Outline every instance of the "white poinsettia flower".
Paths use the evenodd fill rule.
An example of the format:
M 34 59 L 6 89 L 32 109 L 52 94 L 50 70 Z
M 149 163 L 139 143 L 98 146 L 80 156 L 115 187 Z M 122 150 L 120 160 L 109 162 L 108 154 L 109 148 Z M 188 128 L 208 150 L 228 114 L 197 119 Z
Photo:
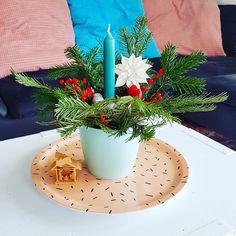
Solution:
M 149 78 L 148 73 L 147 75 L 146 71 L 153 66 L 147 64 L 147 59 L 143 60 L 141 56 L 139 57 L 135 57 L 134 53 L 129 58 L 122 56 L 121 63 L 121 64 L 116 65 L 115 70 L 115 72 L 118 76 L 116 83 L 116 87 L 118 87 L 122 86 L 126 84 L 129 88 L 132 85 L 136 85 L 139 89 L 140 87 L 139 83 L 147 83 L 147 78 Z

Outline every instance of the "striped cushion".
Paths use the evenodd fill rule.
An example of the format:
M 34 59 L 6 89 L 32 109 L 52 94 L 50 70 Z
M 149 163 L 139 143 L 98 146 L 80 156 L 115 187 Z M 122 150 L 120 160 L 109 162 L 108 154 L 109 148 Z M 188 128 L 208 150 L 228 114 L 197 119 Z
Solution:
M 74 45 L 74 36 L 72 24 L 68 7 L 66 0 L 8 0 L 1 1 L 0 14 L 0 79 L 10 74 L 10 68 L 12 68 L 18 72 L 34 71 L 41 69 L 47 69 L 57 64 L 66 62 L 66 59 L 64 55 L 64 49 L 69 46 Z
M 165 45 L 169 42 L 176 44 L 178 53 L 183 54 L 190 54 L 192 51 L 201 50 L 208 56 L 221 56 L 225 55 L 222 44 L 220 21 L 220 12 L 215 0 L 143 0 L 146 16 L 147 14 L 149 28 L 152 32 L 157 45 L 161 52 L 163 50 Z

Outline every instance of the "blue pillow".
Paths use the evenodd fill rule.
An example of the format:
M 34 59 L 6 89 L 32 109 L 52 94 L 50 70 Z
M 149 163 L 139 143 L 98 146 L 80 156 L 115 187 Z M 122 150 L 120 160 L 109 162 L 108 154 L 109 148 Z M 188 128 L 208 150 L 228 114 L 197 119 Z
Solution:
M 109 1 L 101 0 L 68 0 L 69 5 L 75 33 L 76 43 L 80 48 L 86 52 L 93 47 L 97 46 L 99 41 L 103 41 L 107 33 L 107 29 L 109 22 L 111 25 L 111 32 L 113 36 L 116 40 L 116 48 L 119 52 L 119 47 L 118 43 L 119 39 L 119 28 L 126 27 L 131 30 L 135 23 L 138 16 L 144 16 L 144 11 L 142 3 L 142 0 L 107 0 Z M 160 53 L 159 53 L 154 41 L 152 37 L 151 43 L 143 55 L 144 58 L 149 58 L 160 57 Z
M 0 116 L 4 116 L 3 117 L 7 115 L 7 109 L 5 104 L 1 98 L 0 96 Z

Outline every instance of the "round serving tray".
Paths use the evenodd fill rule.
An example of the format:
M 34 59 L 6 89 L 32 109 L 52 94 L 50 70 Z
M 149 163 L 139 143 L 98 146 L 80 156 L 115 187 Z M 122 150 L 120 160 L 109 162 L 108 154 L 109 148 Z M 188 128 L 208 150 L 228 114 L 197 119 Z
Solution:
M 88 212 L 110 213 L 119 213 L 139 210 L 157 205 L 162 204 L 179 192 L 186 183 L 188 176 L 188 168 L 185 160 L 179 152 L 168 144 L 154 138 L 147 142 L 140 144 L 136 162 L 130 175 L 122 179 L 112 180 L 102 180 L 91 175 L 85 165 L 80 140 L 80 136 L 77 134 L 65 139 L 61 139 L 49 145 L 45 148 L 37 155 L 32 164 L 32 177 L 36 187 L 45 195 L 54 201 L 65 206 Z M 49 169 L 50 166 L 54 160 L 56 151 L 58 151 L 72 157 L 77 160 L 81 160 L 83 165 L 82 171 L 78 171 L 77 182 L 72 184 L 54 184 L 55 180 L 55 173 Z

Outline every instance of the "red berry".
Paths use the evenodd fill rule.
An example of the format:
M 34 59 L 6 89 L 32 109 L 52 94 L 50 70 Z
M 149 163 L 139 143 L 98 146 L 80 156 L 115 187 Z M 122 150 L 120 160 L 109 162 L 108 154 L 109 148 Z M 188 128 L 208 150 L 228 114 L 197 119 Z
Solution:
M 79 86 L 74 86 L 73 89 L 74 91 L 78 91 L 79 90 Z
M 152 104 L 156 102 L 156 99 L 154 98 L 152 98 L 149 102 Z
M 163 69 L 160 69 L 159 71 L 159 75 L 162 76 L 164 72 Z
M 86 88 L 86 93 L 89 98 L 92 98 L 94 94 L 92 89 L 90 88 Z
M 159 71 L 155 76 L 156 79 L 160 78 L 163 74 L 164 73 L 163 69 L 160 69 Z
M 144 92 L 147 92 L 148 88 L 145 86 L 141 86 L 141 90 Z
M 138 89 L 136 85 L 132 85 L 129 89 L 128 91 L 128 95 L 133 97 L 137 97 L 141 99 L 142 98 L 142 94 L 140 89 Z
M 60 85 L 62 85 L 66 82 L 62 79 L 60 79 L 59 82 Z
M 82 101 L 86 101 L 87 99 L 87 97 L 83 96 L 81 98 Z
M 87 82 L 87 78 L 84 77 L 81 82 L 83 83 L 81 84 L 86 84 Z
M 77 78 L 73 78 L 72 81 L 72 83 L 76 85 L 77 83 L 78 85 L 78 79 Z
M 81 90 L 81 94 L 82 96 L 87 97 L 87 93 L 85 89 L 83 90 Z
M 149 101 L 151 104 L 156 103 L 160 100 L 162 99 L 162 97 L 158 97 L 158 98 L 155 97 L 153 98 Z
M 108 125 L 110 123 L 106 120 L 102 123 L 104 123 L 104 125 Z
M 100 114 L 100 119 L 99 117 L 100 121 L 104 122 L 105 121 L 105 117 L 104 114 Z
M 72 79 L 70 78 L 69 77 L 66 81 L 66 85 L 67 83 L 68 85 L 72 83 Z
M 158 101 L 163 99 L 162 94 L 160 93 L 158 93 L 156 94 Z
M 148 83 L 151 87 L 154 83 L 154 81 L 151 77 L 148 81 Z

